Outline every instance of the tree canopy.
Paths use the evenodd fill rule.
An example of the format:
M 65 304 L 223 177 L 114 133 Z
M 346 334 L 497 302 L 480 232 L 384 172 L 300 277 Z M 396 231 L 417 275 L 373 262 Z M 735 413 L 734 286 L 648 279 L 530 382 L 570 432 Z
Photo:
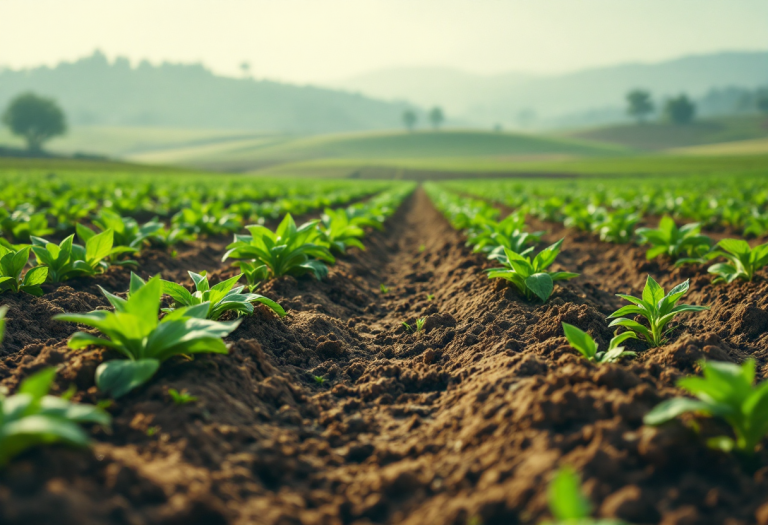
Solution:
M 654 106 L 650 92 L 640 89 L 635 89 L 628 93 L 626 97 L 628 105 L 628 114 L 635 118 L 640 122 L 641 122 L 654 111 Z
M 406 127 L 411 132 L 414 128 L 418 118 L 414 111 L 409 109 L 409 110 L 404 111 L 402 116 L 403 122 Z
M 428 117 L 432 126 L 436 129 L 440 127 L 440 125 L 444 122 L 445 118 L 442 108 L 436 106 L 430 110 Z
M 33 93 L 29 92 L 19 95 L 10 102 L 2 117 L 2 122 L 9 127 L 13 134 L 24 138 L 30 151 L 40 151 L 44 143 L 54 137 L 66 133 L 66 121 L 65 116 L 55 100 L 38 96 Z
M 689 124 L 694 118 L 696 109 L 694 103 L 684 94 L 679 95 L 679 96 L 668 99 L 665 106 L 665 114 L 674 124 Z

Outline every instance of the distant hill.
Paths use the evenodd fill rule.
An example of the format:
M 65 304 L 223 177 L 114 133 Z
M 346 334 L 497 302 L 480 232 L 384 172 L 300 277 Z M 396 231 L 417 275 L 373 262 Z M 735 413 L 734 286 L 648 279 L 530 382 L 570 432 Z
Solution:
M 695 98 L 703 97 L 710 89 L 737 86 L 751 89 L 768 85 L 768 51 L 756 52 L 731 52 L 688 57 L 652 64 L 636 63 L 589 69 L 562 75 L 543 76 L 515 73 L 493 76 L 474 75 L 448 69 L 422 68 L 403 68 L 377 71 L 336 83 L 336 87 L 359 91 L 370 96 L 392 100 L 407 100 L 425 107 L 435 104 L 443 105 L 450 117 L 488 126 L 498 123 L 517 126 L 599 124 L 625 118 L 624 97 L 630 89 L 641 87 L 652 91 L 657 101 L 684 91 Z
M 568 138 L 538 136 L 522 134 L 451 130 L 453 131 L 377 132 L 325 135 L 301 138 L 274 137 L 270 139 L 256 139 L 212 144 L 206 147 L 176 148 L 127 156 L 130 160 L 153 164 L 166 164 L 229 171 L 252 171 L 290 163 L 321 160 L 351 160 L 364 163 L 396 159 L 444 159 L 489 158 L 508 159 L 555 158 L 622 154 L 625 148 Z
M 616 125 L 568 133 L 567 136 L 583 140 L 591 140 L 614 144 L 640 150 L 658 150 L 717 144 L 759 139 L 768 137 L 768 119 L 762 116 L 740 116 L 702 119 L 688 125 L 677 125 L 670 123 L 653 122 L 641 124 Z
M 362 95 L 325 88 L 292 85 L 264 80 L 240 79 L 217 76 L 200 65 L 163 64 L 156 67 L 145 61 L 133 69 L 127 59 L 118 59 L 111 63 L 99 52 L 72 63 L 62 63 L 53 68 L 43 67 L 25 70 L 0 70 L 0 108 L 4 108 L 13 96 L 28 90 L 56 98 L 63 107 L 72 125 L 187 127 L 194 128 L 234 129 L 297 133 L 320 133 L 379 129 L 400 127 L 402 112 L 408 104 L 379 101 Z

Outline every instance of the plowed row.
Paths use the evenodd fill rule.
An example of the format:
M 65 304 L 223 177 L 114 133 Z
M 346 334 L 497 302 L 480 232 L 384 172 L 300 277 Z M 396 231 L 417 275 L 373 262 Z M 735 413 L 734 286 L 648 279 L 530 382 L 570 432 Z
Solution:
M 366 239 L 367 250 L 342 258 L 325 281 L 285 278 L 268 283 L 260 292 L 281 303 L 290 312 L 283 321 L 261 308 L 230 336 L 231 354 L 168 362 L 150 383 L 111 405 L 114 422 L 111 432 L 96 430 L 94 451 L 39 449 L 25 454 L 0 473 L 0 523 L 19 524 L 318 524 L 532 524 L 548 516 L 545 493 L 548 480 L 558 467 L 569 463 L 579 471 L 598 515 L 621 517 L 633 523 L 696 524 L 768 523 L 768 454 L 762 452 L 749 464 L 706 448 L 702 438 L 678 423 L 654 429 L 642 425 L 642 416 L 660 400 L 675 394 L 674 382 L 703 358 L 737 361 L 754 356 L 763 375 L 768 345 L 768 286 L 762 281 L 714 288 L 704 270 L 678 270 L 646 259 L 641 248 L 608 245 L 550 225 L 549 242 L 567 236 L 559 265 L 583 276 L 558 286 L 547 305 L 526 304 L 512 289 L 484 277 L 487 262 L 472 253 L 419 189 L 388 222 L 386 232 L 372 232 Z M 102 399 L 93 384 L 93 370 L 107 355 L 101 350 L 74 353 L 66 349 L 66 339 L 76 327 L 49 320 L 54 313 L 87 311 L 108 305 L 94 285 L 117 291 L 127 289 L 128 273 L 116 267 L 97 279 L 70 282 L 41 298 L 4 295 L 1 300 L 10 307 L 6 341 L 0 351 L 0 382 L 13 390 L 21 380 L 44 366 L 58 366 L 57 394 L 76 384 L 76 400 L 94 403 Z M 602 346 L 612 337 L 604 318 L 619 305 L 613 293 L 639 293 L 648 272 L 668 287 L 690 277 L 692 286 L 686 302 L 712 305 L 711 311 L 686 318 L 667 347 L 642 351 L 635 362 L 597 367 L 579 359 L 561 334 L 563 320 L 590 331 Z M 233 270 L 219 265 L 222 242 L 190 245 L 174 259 L 151 251 L 142 256 L 142 272 L 182 280 L 185 270 L 216 269 L 212 281 L 233 275 Z M 167 388 L 186 389 L 200 401 L 177 407 L 168 400 Z M 427 317 L 423 333 L 407 334 L 401 322 Z

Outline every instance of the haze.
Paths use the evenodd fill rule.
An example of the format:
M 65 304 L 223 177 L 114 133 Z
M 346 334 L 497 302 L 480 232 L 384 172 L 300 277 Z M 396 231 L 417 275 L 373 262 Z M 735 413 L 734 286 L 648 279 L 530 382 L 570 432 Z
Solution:
M 119 0 L 107 2 L 100 0 L 3 0 L 0 4 L 0 66 L 20 68 L 77 59 L 99 48 L 109 57 L 126 56 L 135 61 L 201 62 L 221 74 L 238 75 L 240 62 L 249 61 L 254 77 L 321 84 L 384 68 L 410 66 L 440 66 L 487 74 L 515 71 L 558 73 L 590 67 L 634 61 L 653 62 L 690 54 L 699 54 L 722 50 L 760 50 L 768 48 L 768 3 L 763 0 L 655 0 L 633 1 L 611 0 L 506 0 L 215 0 Z

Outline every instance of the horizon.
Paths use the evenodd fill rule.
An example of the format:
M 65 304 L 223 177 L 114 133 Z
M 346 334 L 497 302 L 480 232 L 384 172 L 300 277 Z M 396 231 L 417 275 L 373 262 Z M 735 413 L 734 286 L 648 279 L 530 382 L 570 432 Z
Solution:
M 191 7 L 180 0 L 99 3 L 91 0 L 71 0 L 64 5 L 52 0 L 41 0 L 33 4 L 19 0 L 5 0 L 0 8 L 0 49 L 14 50 L 0 54 L 0 65 L 15 70 L 72 62 L 99 49 L 111 60 L 124 55 L 134 66 L 144 59 L 155 65 L 163 63 L 201 64 L 219 76 L 242 77 L 239 64 L 249 61 L 253 77 L 289 83 L 327 85 L 384 70 L 420 68 L 447 69 L 480 76 L 516 75 L 555 76 L 577 71 L 628 64 L 655 64 L 689 56 L 768 50 L 768 2 L 747 0 L 735 4 L 719 0 L 622 2 L 607 0 L 585 0 L 577 4 L 553 0 L 538 2 L 472 2 L 465 0 L 407 2 L 403 0 L 329 0 L 321 4 L 310 0 L 286 0 L 280 3 L 201 0 Z M 39 18 L 41 7 L 49 16 Z

